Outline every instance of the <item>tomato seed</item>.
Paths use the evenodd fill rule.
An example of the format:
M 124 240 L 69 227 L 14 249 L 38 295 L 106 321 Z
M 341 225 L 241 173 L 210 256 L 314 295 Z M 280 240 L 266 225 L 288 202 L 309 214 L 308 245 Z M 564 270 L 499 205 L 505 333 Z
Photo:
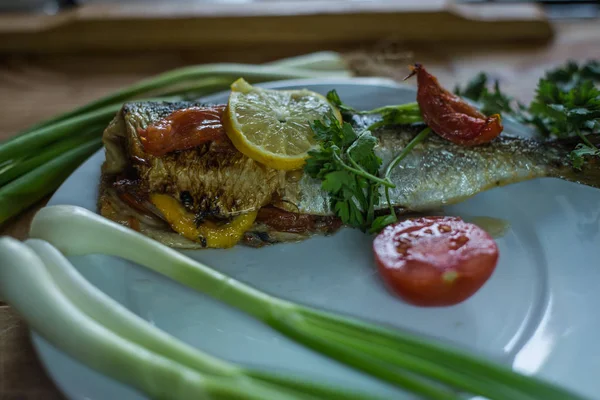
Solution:
M 451 227 L 447 225 L 439 225 L 439 230 L 442 232 L 446 233 L 451 231 Z
M 450 283 L 451 283 L 458 278 L 458 274 L 457 271 L 453 270 L 448 270 L 450 271 L 447 271 L 442 274 L 442 278 L 445 282 Z
M 458 244 L 462 245 L 466 244 L 469 240 L 470 239 L 465 236 L 459 236 L 456 240 Z

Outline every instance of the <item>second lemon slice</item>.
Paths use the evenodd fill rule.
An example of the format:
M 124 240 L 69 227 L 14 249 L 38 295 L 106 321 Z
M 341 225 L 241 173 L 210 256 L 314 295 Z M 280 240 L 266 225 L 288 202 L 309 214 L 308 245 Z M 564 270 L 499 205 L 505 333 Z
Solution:
M 330 111 L 341 121 L 341 114 L 323 95 L 307 90 L 271 90 L 253 87 L 241 78 L 232 84 L 232 90 L 223 120 L 227 134 L 237 149 L 247 156 L 274 169 L 291 170 L 302 168 L 310 150 L 318 146 L 310 125 L 314 120 L 322 120 Z

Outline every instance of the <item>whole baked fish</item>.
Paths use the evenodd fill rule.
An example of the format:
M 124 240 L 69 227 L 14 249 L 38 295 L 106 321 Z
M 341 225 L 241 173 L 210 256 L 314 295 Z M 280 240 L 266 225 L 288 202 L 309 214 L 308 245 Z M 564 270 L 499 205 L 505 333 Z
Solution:
M 187 239 L 176 233 L 185 232 L 157 204 L 158 194 L 168 196 L 171 202 L 193 217 L 196 224 L 222 224 L 241 216 L 256 213 L 256 220 L 245 228 L 243 240 L 252 245 L 303 238 L 315 232 L 326 233 L 335 231 L 340 224 L 331 209 L 329 196 L 321 188 L 321 182 L 311 178 L 301 171 L 277 171 L 256 162 L 237 151 L 227 139 L 217 140 L 192 148 L 157 156 L 145 152 L 140 134 L 149 126 L 157 123 L 175 111 L 201 105 L 194 103 L 131 103 L 124 106 L 105 131 L 106 162 L 103 167 L 103 178 L 99 207 L 103 215 L 139 230 L 169 245 L 179 247 L 206 247 L 206 238 L 194 239 L 197 232 L 190 228 L 185 230 Z M 391 181 L 397 186 L 389 192 L 394 207 L 408 212 L 429 210 L 460 202 L 488 189 L 539 177 L 555 177 L 596 187 L 600 186 L 600 169 L 593 163 L 587 163 L 581 172 L 571 167 L 568 155 L 574 145 L 571 141 L 539 141 L 514 137 L 501 136 L 489 144 L 471 147 L 457 145 L 431 134 L 427 139 L 415 147 L 391 174 Z M 399 126 L 376 130 L 373 135 L 380 140 L 375 152 L 383 161 L 383 168 L 400 152 L 422 127 Z M 356 117 L 352 124 L 359 126 L 372 122 Z M 380 209 L 385 210 L 388 205 L 382 202 Z

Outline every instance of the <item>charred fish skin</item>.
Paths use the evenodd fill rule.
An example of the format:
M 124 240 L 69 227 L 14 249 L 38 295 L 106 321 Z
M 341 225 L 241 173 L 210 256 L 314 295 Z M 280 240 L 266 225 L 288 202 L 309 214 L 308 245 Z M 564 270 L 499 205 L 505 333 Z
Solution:
M 501 136 L 486 145 L 467 147 L 454 144 L 435 135 L 430 135 L 428 139 L 416 146 L 391 174 L 390 179 L 397 186 L 390 190 L 390 199 L 395 207 L 409 212 L 430 210 L 461 202 L 481 192 L 497 187 L 532 179 L 544 177 L 555 177 L 600 188 L 600 168 L 595 165 L 588 166 L 582 171 L 575 171 L 570 164 L 569 153 L 576 145 L 571 141 L 540 141 L 510 136 Z M 294 204 L 298 212 L 310 214 L 333 215 L 327 193 L 320 189 L 320 182 L 305 175 L 298 183 L 297 187 L 289 184 L 285 190 L 285 199 Z M 382 172 L 396 155 L 403 149 L 416 134 L 415 128 L 398 126 L 381 129 L 372 133 L 380 140 L 375 152 L 382 160 Z M 381 203 L 378 209 L 385 209 L 388 205 Z

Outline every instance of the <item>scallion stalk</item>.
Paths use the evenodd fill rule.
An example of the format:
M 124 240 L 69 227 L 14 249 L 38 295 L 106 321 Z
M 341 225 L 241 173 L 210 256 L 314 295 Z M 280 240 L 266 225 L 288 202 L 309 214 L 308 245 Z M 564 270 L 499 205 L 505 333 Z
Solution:
M 77 147 L 98 138 L 105 126 L 93 126 L 84 133 L 80 135 L 59 141 L 41 150 L 31 157 L 24 159 L 12 162 L 10 168 L 0 169 L 0 186 L 4 185 L 59 156 L 70 149 Z
M 80 164 L 92 154 L 101 147 L 101 138 L 96 138 L 64 153 L 50 161 L 34 169 L 15 180 L 0 188 L 0 223 L 4 222 L 11 217 L 17 214 L 40 200 L 45 196 L 58 188 L 62 183 Z
M 229 89 L 229 88 L 233 81 L 230 77 L 207 77 L 188 82 L 183 82 L 179 84 L 160 89 L 153 92 L 146 93 L 147 97 L 178 96 L 185 100 L 186 99 L 196 99 L 200 97 Z
M 110 221 L 82 208 L 70 206 L 53 206 L 40 211 L 33 220 L 30 235 L 48 241 L 68 256 L 96 253 L 113 255 L 141 264 L 178 282 L 212 296 L 255 317 L 291 338 L 364 372 L 429 398 L 454 398 L 454 392 L 437 386 L 431 387 L 425 383 L 429 380 L 445 384 L 450 388 L 484 396 L 490 399 L 513 400 L 537 399 L 550 400 L 565 400 L 584 399 L 579 395 L 537 378 L 524 376 L 504 367 L 447 346 L 422 339 L 415 335 L 374 325 L 295 304 L 266 294 L 186 257 L 180 253 L 138 233 Z M 419 363 L 410 363 L 414 357 L 419 358 Z M 473 384 L 474 380 L 479 380 L 481 384 Z M 380 356 L 387 351 L 385 358 Z
M 44 264 L 57 287 L 71 303 L 76 305 L 80 310 L 99 324 L 123 338 L 157 354 L 203 374 L 242 379 L 242 377 L 258 380 L 273 386 L 280 387 L 291 393 L 302 394 L 331 399 L 364 400 L 372 397 L 359 393 L 350 393 L 337 388 L 303 380 L 297 377 L 293 378 L 263 371 L 244 368 L 230 364 L 184 343 L 150 324 L 130 311 L 88 282 L 55 247 L 44 241 L 37 239 L 29 239 L 24 243 L 34 251 Z
M 178 341 L 166 333 L 153 327 L 144 320 L 131 312 L 92 285 L 76 271 L 65 257 L 55 248 L 48 243 L 38 239 L 30 239 L 24 243 L 35 251 L 45 265 L 53 280 L 64 295 L 83 312 L 100 324 L 125 339 L 135 343 L 157 354 L 174 360 L 187 367 L 203 373 L 222 376 L 233 376 L 241 374 L 241 369 L 229 365 L 214 357 L 197 352 L 195 348 Z
M 266 63 L 266 65 L 281 67 L 286 67 L 310 70 L 319 71 L 329 71 L 333 72 L 348 71 L 348 65 L 343 56 L 336 52 L 328 51 L 322 51 L 281 59 Z
M 219 78 L 228 79 L 232 82 L 239 77 L 243 77 L 251 83 L 255 83 L 287 79 L 337 77 L 347 77 L 351 75 L 345 70 L 314 70 L 284 66 L 239 64 L 231 63 L 223 63 L 221 64 L 208 64 L 185 67 L 166 72 L 156 76 L 139 82 L 100 99 L 96 100 L 74 110 L 67 112 L 36 125 L 22 132 L 22 134 L 40 129 L 50 124 L 69 119 L 85 113 L 109 106 L 117 106 L 127 101 L 141 97 L 146 97 L 151 93 L 158 93 L 162 91 L 174 93 L 168 88 L 184 84 L 192 84 L 198 80 L 208 78 Z
M 92 126 L 103 125 L 105 128 L 122 106 L 118 104 L 101 107 L 92 111 L 78 115 L 74 117 L 50 124 L 44 127 L 12 138 L 1 144 L 0 145 L 0 161 L 8 160 L 22 157 L 59 140 L 68 138 L 86 131 Z M 164 98 L 155 98 L 143 100 L 144 101 L 175 101 L 181 99 L 178 97 L 166 97 Z M 103 129 L 98 130 L 98 137 L 100 137 Z
M 63 293 L 39 256 L 30 248 L 14 239 L 5 237 L 0 239 L 0 293 L 25 319 L 34 330 L 42 333 L 45 338 L 67 353 L 74 356 L 87 365 L 117 380 L 128 384 L 156 399 L 194 400 L 198 399 L 227 400 L 234 399 L 261 400 L 309 400 L 315 397 L 295 393 L 266 383 L 258 382 L 242 374 L 222 376 L 208 375 L 179 363 L 125 338 L 90 317 Z M 218 371 L 223 371 L 220 364 Z

